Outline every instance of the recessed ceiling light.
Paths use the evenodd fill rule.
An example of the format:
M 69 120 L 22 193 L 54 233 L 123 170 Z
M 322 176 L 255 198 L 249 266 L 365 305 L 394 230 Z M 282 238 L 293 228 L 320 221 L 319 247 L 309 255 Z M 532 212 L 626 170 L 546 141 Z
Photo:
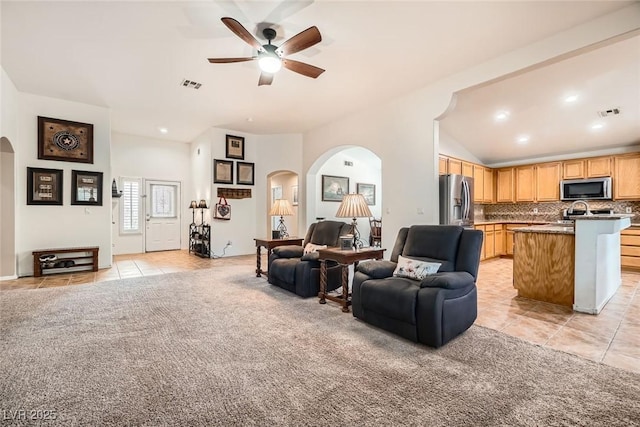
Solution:
M 517 142 L 520 144 L 525 144 L 529 142 L 530 137 L 527 135 L 521 135 L 517 138 Z
M 508 111 L 504 110 L 500 111 L 499 111 L 495 114 L 494 119 L 497 121 L 503 121 L 507 120 L 510 115 L 510 114 Z
M 572 94 L 574 95 L 569 95 L 564 98 L 564 102 L 567 103 L 572 103 L 578 100 L 578 95 Z
M 591 125 L 591 129 L 594 130 L 599 130 L 605 127 L 603 123 L 595 123 Z
M 165 134 L 169 133 L 168 132 L 168 129 L 164 127 L 159 127 L 158 129 L 160 133 Z

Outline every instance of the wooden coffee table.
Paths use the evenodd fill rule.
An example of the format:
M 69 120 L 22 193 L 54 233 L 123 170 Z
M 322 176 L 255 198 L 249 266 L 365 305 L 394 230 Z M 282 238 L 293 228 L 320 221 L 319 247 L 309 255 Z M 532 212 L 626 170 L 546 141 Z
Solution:
M 263 238 L 265 239 L 258 238 L 254 238 L 256 247 L 256 277 L 260 277 L 262 275 L 268 275 L 268 271 L 263 271 L 261 268 L 261 247 L 265 247 L 268 253 L 268 257 L 272 254 L 272 249 L 279 246 L 289 245 L 293 245 L 302 246 L 303 238 L 293 237 L 286 237 L 288 238 L 277 239 Z
M 340 303 L 342 307 L 342 312 L 350 312 L 349 307 L 351 303 L 350 295 L 348 291 L 348 266 L 354 264 L 354 272 L 357 267 L 359 261 L 371 259 L 382 259 L 385 249 L 379 248 L 364 248 L 355 250 L 351 249 L 343 250 L 339 248 L 318 249 L 318 258 L 321 264 L 319 302 L 321 304 L 326 304 L 326 299 Z M 342 295 L 338 296 L 328 295 L 326 291 L 327 277 L 327 272 L 326 261 L 330 260 L 335 261 L 341 266 L 342 270 L 341 285 L 342 283 Z

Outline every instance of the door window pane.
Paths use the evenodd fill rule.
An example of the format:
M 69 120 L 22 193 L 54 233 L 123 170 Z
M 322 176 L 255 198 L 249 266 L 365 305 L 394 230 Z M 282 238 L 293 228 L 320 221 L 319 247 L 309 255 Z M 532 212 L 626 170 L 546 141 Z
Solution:
M 167 185 L 163 185 L 151 184 L 151 216 L 157 218 L 169 218 L 176 217 L 176 196 L 177 190 L 175 186 Z

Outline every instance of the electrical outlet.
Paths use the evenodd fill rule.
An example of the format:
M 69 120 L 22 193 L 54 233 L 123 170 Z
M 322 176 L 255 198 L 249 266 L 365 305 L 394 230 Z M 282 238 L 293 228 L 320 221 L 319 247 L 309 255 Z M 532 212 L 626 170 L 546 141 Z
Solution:
M 534 214 L 538 214 L 538 208 L 534 208 L 533 211 Z
M 627 207 L 626 206 L 625 211 L 627 214 L 631 214 L 632 212 L 632 207 Z
M 227 246 L 232 246 L 232 242 L 233 241 L 229 240 L 228 239 Z

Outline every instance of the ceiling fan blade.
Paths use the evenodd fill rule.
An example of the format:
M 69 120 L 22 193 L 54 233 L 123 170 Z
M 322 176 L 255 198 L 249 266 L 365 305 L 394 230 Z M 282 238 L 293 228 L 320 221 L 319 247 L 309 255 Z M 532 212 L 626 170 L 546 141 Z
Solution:
M 238 21 L 232 18 L 228 17 L 220 18 L 224 24 L 235 34 L 248 44 L 260 52 L 264 50 L 262 46 L 258 40 L 253 37 L 249 31 L 244 28 Z
M 258 84 L 258 86 L 267 85 L 271 85 L 273 80 L 274 74 L 264 73 L 265 72 L 261 73 Z
M 316 78 L 322 74 L 325 70 L 315 66 L 301 62 L 289 59 L 283 59 L 282 64 L 285 68 L 308 77 Z
M 322 39 L 321 35 L 317 27 L 313 26 L 295 35 L 283 43 L 276 51 L 283 56 L 295 53 L 319 43 Z
M 250 61 L 258 58 L 256 57 L 240 57 L 236 58 L 208 58 L 209 63 L 230 63 L 241 62 Z

